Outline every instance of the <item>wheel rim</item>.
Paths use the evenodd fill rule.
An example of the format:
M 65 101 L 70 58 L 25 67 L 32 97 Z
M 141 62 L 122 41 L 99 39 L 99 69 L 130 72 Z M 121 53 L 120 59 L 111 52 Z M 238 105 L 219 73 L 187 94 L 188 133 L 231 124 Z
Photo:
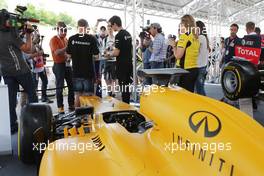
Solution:
M 227 92 L 232 93 L 234 93 L 236 91 L 238 84 L 238 80 L 236 74 L 232 71 L 229 71 L 225 72 L 223 79 L 224 86 Z

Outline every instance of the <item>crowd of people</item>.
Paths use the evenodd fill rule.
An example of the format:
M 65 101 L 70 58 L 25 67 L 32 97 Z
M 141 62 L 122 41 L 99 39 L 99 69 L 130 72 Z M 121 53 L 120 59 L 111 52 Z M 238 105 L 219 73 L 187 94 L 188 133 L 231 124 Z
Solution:
M 58 33 L 51 38 L 49 43 L 54 64 L 52 68 L 56 81 L 56 97 L 58 113 L 65 113 L 63 98 L 64 81 L 66 81 L 68 89 L 68 103 L 69 111 L 73 111 L 75 108 L 80 106 L 80 101 L 79 97 L 83 95 L 96 95 L 102 98 L 102 78 L 104 78 L 108 88 L 107 92 L 109 96 L 116 96 L 111 87 L 118 84 L 121 88 L 122 101 L 129 103 L 131 93 L 128 85 L 132 83 L 133 68 L 132 63 L 133 48 L 132 37 L 128 31 L 123 28 L 121 18 L 117 16 L 114 16 L 108 20 L 98 18 L 96 26 L 93 30 L 95 34 L 90 34 L 90 29 L 88 23 L 85 19 L 80 19 L 77 24 L 78 30 L 76 34 L 67 38 L 67 25 L 63 22 L 58 22 L 56 28 Z M 152 23 L 149 27 L 143 34 L 139 36 L 137 51 L 139 56 L 142 60 L 144 69 L 150 69 L 171 68 L 178 67 L 187 70 L 189 74 L 181 76 L 178 85 L 188 90 L 206 96 L 204 85 L 208 69 L 208 59 L 211 52 L 210 44 L 205 25 L 202 21 L 197 21 L 190 15 L 184 15 L 181 19 L 178 32 L 178 36 L 171 34 L 166 38 L 161 26 L 159 23 Z M 48 81 L 45 66 L 45 55 L 42 48 L 42 39 L 36 27 L 34 32 L 18 35 L 12 32 L 4 32 L 0 31 L 0 53 L 1 57 L 0 62 L 0 72 L 4 79 L 5 84 L 8 84 L 11 127 L 12 132 L 17 130 L 17 118 L 16 114 L 17 94 L 19 86 L 23 87 L 25 100 L 30 103 L 39 101 L 36 95 L 39 77 L 42 82 L 42 101 L 50 103 L 52 102 L 47 96 L 46 92 Z M 230 25 L 230 37 L 221 39 L 221 66 L 229 62 L 232 57 L 235 56 L 235 46 L 241 43 L 241 39 L 236 35 L 239 28 L 237 24 Z M 255 27 L 254 22 L 248 22 L 246 25 L 248 35 L 260 36 L 260 29 Z M 143 81 L 143 85 L 162 84 L 156 79 L 147 78 Z M 101 26 L 97 33 L 98 24 L 103 21 L 107 22 L 107 26 Z M 259 59 L 261 64 L 263 64 L 264 56 L 264 51 Z M 256 37 L 255 40 L 260 40 L 260 37 Z M 116 36 L 113 32 L 117 32 Z
M 178 85 L 188 90 L 205 96 L 206 94 L 204 87 L 206 77 L 212 80 L 210 75 L 207 77 L 208 71 L 213 75 L 219 74 L 224 65 L 231 61 L 232 58 L 238 54 L 235 51 L 237 46 L 246 45 L 242 43 L 249 40 L 252 45 L 247 45 L 250 47 L 261 49 L 261 43 L 260 28 L 255 26 L 253 22 L 246 23 L 246 35 L 242 38 L 238 38 L 237 34 L 239 27 L 236 23 L 230 25 L 230 37 L 227 38 L 221 37 L 219 44 L 217 42 L 218 48 L 210 47 L 210 44 L 205 25 L 202 21 L 197 21 L 190 15 L 184 15 L 181 19 L 178 32 L 178 41 L 176 36 L 172 35 L 168 36 L 168 42 L 166 42 L 161 26 L 157 23 L 151 24 L 149 31 L 150 35 L 142 35 L 141 40 L 142 56 L 145 69 L 162 68 L 175 67 L 182 68 L 190 72 L 189 74 L 181 76 Z M 263 65 L 264 61 L 264 48 L 262 48 L 262 53 L 258 56 L 256 65 Z M 155 83 L 155 79 L 146 78 L 143 84 L 150 84 Z M 209 66 L 213 64 L 217 67 L 211 71 Z M 253 101 L 254 108 L 258 107 L 254 101 Z M 167 54 L 166 54 L 165 48 L 167 48 Z

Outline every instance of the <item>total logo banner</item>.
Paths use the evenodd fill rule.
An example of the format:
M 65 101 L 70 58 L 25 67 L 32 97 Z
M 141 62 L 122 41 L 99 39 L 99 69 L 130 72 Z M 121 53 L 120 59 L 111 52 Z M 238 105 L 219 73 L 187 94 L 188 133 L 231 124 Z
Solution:
M 235 49 L 235 56 L 239 57 L 244 58 L 249 61 L 256 65 L 258 64 L 261 52 L 261 49 L 259 48 L 248 47 L 242 46 L 236 46 Z

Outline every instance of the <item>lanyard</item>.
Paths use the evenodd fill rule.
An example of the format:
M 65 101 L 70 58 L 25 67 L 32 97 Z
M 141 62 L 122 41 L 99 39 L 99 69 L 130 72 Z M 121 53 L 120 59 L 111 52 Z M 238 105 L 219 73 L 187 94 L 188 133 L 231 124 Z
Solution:
M 234 43 L 236 38 L 234 38 L 230 40 L 230 38 L 228 38 L 228 43 L 227 41 L 228 47 L 232 46 L 230 47 L 234 47 Z

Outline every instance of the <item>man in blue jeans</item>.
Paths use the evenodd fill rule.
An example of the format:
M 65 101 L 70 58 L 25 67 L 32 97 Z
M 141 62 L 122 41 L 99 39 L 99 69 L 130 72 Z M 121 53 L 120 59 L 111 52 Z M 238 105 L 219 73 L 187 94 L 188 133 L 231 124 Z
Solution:
M 142 44 L 142 49 L 143 61 L 144 65 L 143 68 L 146 69 L 151 69 L 151 66 L 149 60 L 151 57 L 152 43 L 151 39 L 149 35 L 145 35 L 147 36 L 144 36 Z M 143 84 L 146 85 L 151 85 L 152 83 L 152 79 L 147 77 L 148 78 L 144 78 L 144 80 Z
M 56 95 L 57 101 L 58 113 L 62 114 L 64 113 L 63 94 L 64 80 L 66 80 L 68 88 L 68 97 L 69 111 L 73 111 L 75 109 L 74 104 L 74 95 L 72 79 L 72 69 L 69 63 L 69 60 L 66 53 L 67 44 L 68 42 L 66 37 L 67 33 L 67 27 L 64 22 L 58 22 L 57 25 L 57 35 L 54 36 L 50 41 L 50 45 L 53 61 L 54 61 L 53 72 L 55 74 L 56 82 Z
M 37 102 L 36 94 L 34 89 L 32 75 L 30 69 L 24 59 L 23 60 L 22 51 L 26 53 L 30 53 L 31 49 L 32 41 L 31 37 L 33 36 L 29 33 L 26 33 L 26 43 L 23 42 L 19 37 L 18 33 L 8 27 L 4 29 L 0 29 L 0 76 L 3 76 L 5 84 L 8 86 L 9 98 L 10 124 L 11 122 L 11 133 L 15 133 L 18 129 L 17 120 L 16 108 L 17 98 L 17 92 L 20 84 L 24 90 L 27 94 L 29 103 Z M 8 22 L 8 18 L 2 21 Z M 0 17 L 3 18 L 2 14 L 0 14 Z
M 80 105 L 80 99 L 79 101 L 80 96 L 87 95 L 93 95 L 94 91 L 94 83 L 95 77 L 94 62 L 93 58 L 95 57 L 98 58 L 99 50 L 99 49 L 97 45 L 97 41 L 95 37 L 87 33 L 88 23 L 85 19 L 80 19 L 78 22 L 78 34 L 76 34 L 70 37 L 69 40 L 67 47 L 66 52 L 71 56 L 73 65 L 73 77 L 75 96 L 75 107 L 79 107 Z

